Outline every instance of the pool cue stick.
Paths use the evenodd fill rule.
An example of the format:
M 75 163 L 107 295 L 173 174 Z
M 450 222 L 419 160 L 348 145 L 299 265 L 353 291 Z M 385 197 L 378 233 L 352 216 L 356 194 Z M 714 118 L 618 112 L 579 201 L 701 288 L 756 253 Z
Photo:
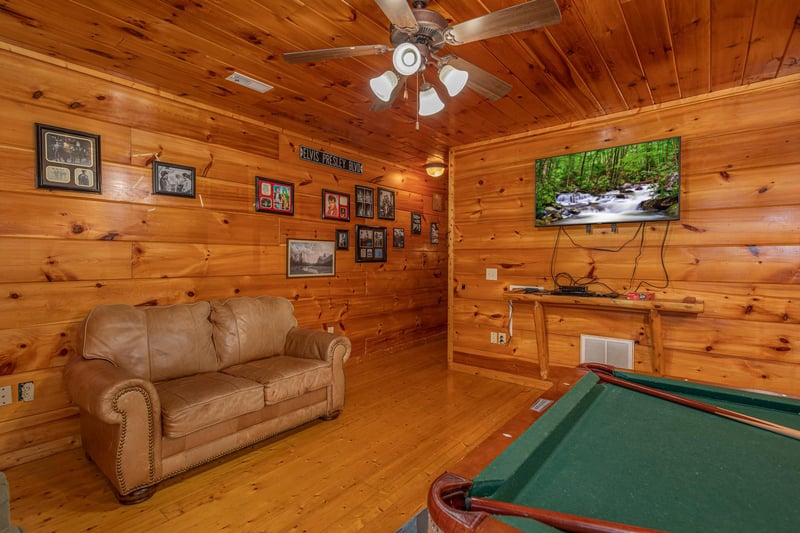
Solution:
M 684 405 L 688 407 L 748 425 L 795 439 L 800 441 L 800 430 L 792 428 L 703 402 L 686 398 L 651 387 L 628 381 L 617 377 L 613 375 L 613 366 L 596 363 L 584 363 L 583 367 L 588 368 L 597 375 L 600 380 L 663 399 Z
M 469 498 L 469 507 L 470 511 L 501 515 L 516 516 L 535 520 L 564 531 L 582 533 L 662 533 L 658 530 L 645 528 L 564 513 L 539 508 L 529 507 L 511 503 L 482 498 Z

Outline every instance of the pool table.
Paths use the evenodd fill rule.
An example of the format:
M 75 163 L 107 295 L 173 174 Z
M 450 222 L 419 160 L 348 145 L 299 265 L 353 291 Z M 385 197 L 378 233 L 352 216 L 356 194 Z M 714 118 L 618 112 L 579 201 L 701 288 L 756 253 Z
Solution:
M 624 531 L 719 532 L 800 531 L 800 398 L 721 387 L 624 371 L 601 365 L 591 365 L 564 376 L 527 411 L 510 421 L 431 486 L 427 501 L 433 531 L 515 531 L 538 532 L 569 531 Z

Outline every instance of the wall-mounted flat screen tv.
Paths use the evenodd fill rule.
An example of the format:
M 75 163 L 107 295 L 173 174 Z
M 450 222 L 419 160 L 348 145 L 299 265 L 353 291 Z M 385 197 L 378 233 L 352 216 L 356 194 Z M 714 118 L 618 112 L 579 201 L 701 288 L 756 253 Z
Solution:
M 535 227 L 569 225 L 612 224 L 616 223 L 679 220 L 681 137 L 664 139 L 538 159 L 535 163 Z

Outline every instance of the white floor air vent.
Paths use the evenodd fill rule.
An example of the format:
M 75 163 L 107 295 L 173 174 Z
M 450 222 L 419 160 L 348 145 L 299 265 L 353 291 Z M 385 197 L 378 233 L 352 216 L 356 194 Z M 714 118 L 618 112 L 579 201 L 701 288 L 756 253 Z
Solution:
M 586 335 L 581 334 L 581 342 L 580 359 L 581 363 L 588 362 L 593 362 L 609 364 L 618 368 L 633 369 L 633 341 L 629 340 Z

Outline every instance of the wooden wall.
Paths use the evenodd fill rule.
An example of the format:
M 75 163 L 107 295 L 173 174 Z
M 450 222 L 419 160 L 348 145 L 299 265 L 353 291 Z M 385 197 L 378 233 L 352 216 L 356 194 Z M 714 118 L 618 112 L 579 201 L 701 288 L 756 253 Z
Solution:
M 450 303 L 450 361 L 453 368 L 494 375 L 517 381 L 538 378 L 537 351 L 531 305 L 514 306 L 513 336 L 508 346 L 490 344 L 490 331 L 508 331 L 509 309 L 502 296 L 510 284 L 553 286 L 552 273 L 566 272 L 576 278 L 592 276 L 622 294 L 646 280 L 658 289 L 645 285 L 641 289 L 654 291 L 659 299 L 695 298 L 704 302 L 704 312 L 698 316 L 664 314 L 664 374 L 733 385 L 800 394 L 800 147 L 800 77 L 794 76 L 778 81 L 691 99 L 682 102 L 505 139 L 459 147 L 451 152 L 452 295 Z M 594 226 L 590 235 L 582 225 L 566 229 L 534 228 L 534 162 L 536 158 L 675 136 L 682 137 L 681 221 L 645 224 L 642 241 L 637 224 L 620 224 L 616 234 L 607 225 Z M 551 363 L 564 366 L 578 364 L 580 333 L 635 340 L 635 368 L 649 371 L 651 343 L 643 314 L 590 311 L 548 306 L 546 316 Z M 485 280 L 485 268 L 498 268 L 498 281 Z M 661 242 L 666 271 L 661 267 Z
M 347 335 L 353 343 L 353 361 L 446 333 L 446 240 L 430 245 L 430 222 L 446 225 L 446 213 L 432 210 L 432 193 L 446 194 L 446 179 L 432 179 L 416 169 L 398 168 L 351 147 L 328 147 L 219 110 L 195 107 L 183 100 L 11 48 L 0 51 L 3 126 L 0 130 L 0 378 L 0 386 L 34 381 L 35 401 L 14 403 L 0 408 L 0 468 L 80 445 L 76 412 L 62 384 L 62 366 L 75 352 L 79 323 L 93 306 L 104 303 L 155 305 L 247 295 L 278 295 L 292 299 L 301 327 L 334 329 Z M 34 122 L 101 135 L 102 195 L 35 188 Z M 354 194 L 355 184 L 388 188 L 396 192 L 396 220 L 352 219 L 349 223 L 321 219 L 321 189 Z M 286 242 L 288 238 L 334 240 L 335 229 L 351 229 L 351 250 L 336 252 L 336 277 L 286 279 Z M 405 228 L 405 249 L 389 248 L 387 263 L 354 263 L 353 230 L 357 223 Z M 197 197 L 193 199 L 152 194 L 151 164 L 156 154 L 160 160 L 197 168 Z M 256 175 L 295 183 L 295 213 L 292 217 L 253 212 Z M 300 161 L 297 150 L 300 143 L 365 163 L 363 176 Z M 410 235 L 410 212 L 423 213 L 423 235 Z

